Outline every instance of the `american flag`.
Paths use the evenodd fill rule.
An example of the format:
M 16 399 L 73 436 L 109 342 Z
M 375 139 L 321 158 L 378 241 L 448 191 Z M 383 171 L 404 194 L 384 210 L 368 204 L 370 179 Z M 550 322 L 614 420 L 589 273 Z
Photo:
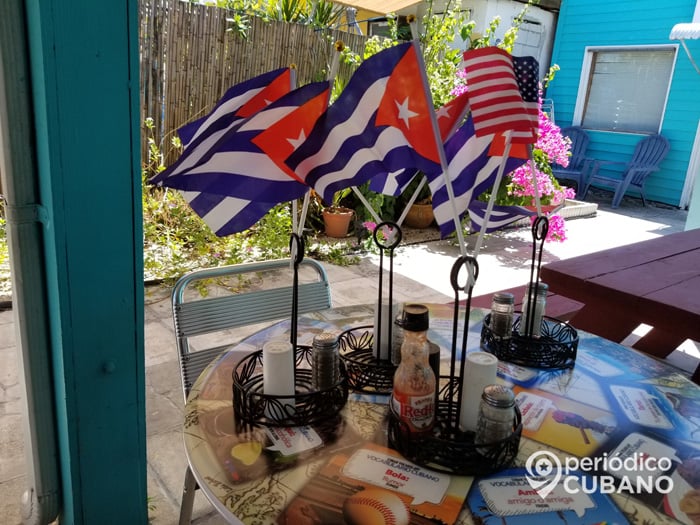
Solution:
M 488 152 L 493 135 L 477 137 L 471 116 L 445 144 L 445 152 L 448 162 L 448 171 L 454 192 L 456 208 L 461 220 L 467 212 L 468 207 L 479 195 L 493 186 L 500 164 L 506 162 L 504 173 L 508 173 L 523 164 L 524 160 L 510 157 L 506 159 L 489 156 Z M 428 177 L 432 195 L 433 207 L 436 221 L 440 228 L 441 236 L 445 237 L 455 231 L 454 216 L 445 184 L 444 174 L 437 177 Z
M 497 47 L 489 47 L 466 51 L 463 56 L 470 104 L 476 132 L 479 137 L 510 131 L 516 132 L 519 141 L 528 141 L 533 144 L 536 139 L 529 112 L 523 99 L 514 69 L 513 59 L 509 53 Z M 523 70 L 528 71 L 527 66 Z
M 432 105 L 422 75 L 415 42 L 408 42 L 383 50 L 364 61 L 353 75 L 338 98 L 318 121 L 306 140 L 285 162 L 299 178 L 315 189 L 326 202 L 331 202 L 335 192 L 351 186 L 357 186 L 377 176 L 406 169 L 420 170 L 424 172 L 440 172 L 438 147 L 432 125 Z
M 178 135 L 185 148 L 202 133 L 210 133 L 214 130 L 224 128 L 236 121 L 250 116 L 290 91 L 294 81 L 290 68 L 281 68 L 261 75 L 230 87 L 209 114 L 196 120 L 186 124 L 178 129 Z
M 292 91 L 236 125 L 222 136 L 211 149 L 200 156 L 200 161 L 192 165 L 175 164 L 161 184 L 181 191 L 195 212 L 199 214 L 218 236 L 222 236 L 249 228 L 276 204 L 301 197 L 310 189 L 306 185 L 291 177 L 287 169 L 281 167 L 279 159 L 273 159 L 257 142 L 267 148 L 267 140 L 260 138 L 265 132 L 291 116 L 305 122 L 310 128 L 326 108 L 330 84 L 326 81 L 306 85 Z M 304 110 L 313 116 L 300 116 Z M 284 150 L 284 144 L 279 144 L 280 150 Z
M 445 142 L 455 131 L 462 122 L 466 113 L 468 112 L 468 94 L 464 92 L 436 110 L 436 116 L 441 138 Z M 369 185 L 369 189 L 377 193 L 381 193 L 385 195 L 397 196 L 403 193 L 414 177 L 416 173 L 415 169 L 407 169 L 395 172 L 380 174 L 371 179 Z
M 514 70 L 519 89 L 524 103 L 527 116 L 530 123 L 532 136 L 530 137 L 525 136 L 521 138 L 517 135 L 512 139 L 516 142 L 527 143 L 534 143 L 537 139 L 539 123 L 539 66 L 537 60 L 531 56 L 525 57 L 513 57 L 513 62 Z

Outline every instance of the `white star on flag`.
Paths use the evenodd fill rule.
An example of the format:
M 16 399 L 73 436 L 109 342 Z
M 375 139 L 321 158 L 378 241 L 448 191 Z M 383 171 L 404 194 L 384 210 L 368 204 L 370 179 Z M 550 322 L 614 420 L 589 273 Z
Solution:
M 306 136 L 303 127 L 300 131 L 299 137 L 295 139 L 293 138 L 288 138 L 287 140 L 289 143 L 294 149 L 295 150 L 306 140 Z
M 418 113 L 413 112 L 409 109 L 408 104 L 409 99 L 407 96 L 401 104 L 396 100 L 395 101 L 396 105 L 398 109 L 398 118 L 404 121 L 407 128 L 410 128 L 409 121 L 410 118 L 418 116 Z

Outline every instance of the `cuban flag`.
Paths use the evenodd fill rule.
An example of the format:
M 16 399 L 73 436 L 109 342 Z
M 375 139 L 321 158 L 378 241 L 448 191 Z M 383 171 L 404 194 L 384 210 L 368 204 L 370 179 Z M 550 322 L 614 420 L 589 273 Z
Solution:
M 291 91 L 291 84 L 294 80 L 290 68 L 283 68 L 259 76 L 231 87 L 210 114 L 186 125 L 178 130 L 181 140 L 185 146 L 183 152 L 174 164 L 150 179 L 151 183 L 158 184 L 170 176 L 194 166 L 209 154 L 223 136 L 244 120 Z
M 452 135 L 462 122 L 469 108 L 467 92 L 464 92 L 436 110 L 436 118 L 441 138 L 444 142 Z M 413 179 L 416 173 L 415 169 L 411 168 L 388 173 L 378 175 L 371 179 L 369 185 L 369 189 L 377 193 L 381 193 L 385 195 L 396 196 L 402 194 Z
M 532 210 L 526 207 L 513 205 L 509 206 L 502 206 L 494 205 L 488 220 L 488 225 L 486 225 L 485 233 L 491 233 L 507 226 L 512 223 L 521 219 L 537 215 L 536 210 Z M 471 223 L 471 229 L 476 232 L 482 231 L 485 226 L 485 216 L 488 203 L 475 200 L 469 206 L 468 210 Z
M 223 129 L 240 119 L 247 118 L 290 91 L 294 81 L 290 68 L 280 68 L 240 83 L 229 88 L 210 113 L 179 128 L 178 134 L 182 143 L 185 148 L 196 138 L 202 134 Z
M 415 42 L 407 42 L 382 51 L 370 57 L 361 64 L 337 99 L 318 122 L 304 143 L 285 161 L 299 178 L 317 191 L 326 202 L 331 202 L 335 192 L 351 186 L 358 186 L 378 175 L 410 169 L 433 173 L 440 172 L 439 147 L 433 127 L 433 109 Z
M 466 121 L 445 144 L 445 152 L 448 163 L 448 170 L 455 198 L 455 205 L 461 221 L 464 217 L 471 203 L 481 194 L 493 186 L 501 163 L 506 162 L 504 174 L 509 173 L 524 163 L 523 159 L 509 157 L 505 159 L 489 156 L 489 149 L 493 136 L 476 136 L 473 120 L 471 116 Z M 435 218 L 443 238 L 455 231 L 454 216 L 443 175 L 435 177 L 428 176 Z
M 175 164 L 161 184 L 181 191 L 195 212 L 199 214 L 217 235 L 221 236 L 245 230 L 254 224 L 276 204 L 302 197 L 310 189 L 304 183 L 291 177 L 288 169 L 280 160 L 269 155 L 270 143 L 265 140 L 267 131 L 290 119 L 305 123 L 309 130 L 327 108 L 330 82 L 326 81 L 306 85 L 292 91 L 227 131 L 205 155 L 194 165 Z M 272 142 L 273 146 L 285 151 L 286 144 Z

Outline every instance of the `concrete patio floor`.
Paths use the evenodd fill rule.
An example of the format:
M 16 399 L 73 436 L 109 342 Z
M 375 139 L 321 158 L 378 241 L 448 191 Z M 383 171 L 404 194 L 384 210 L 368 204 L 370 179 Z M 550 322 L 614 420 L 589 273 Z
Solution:
M 151 522 L 160 525 L 177 524 L 181 491 L 186 464 L 181 431 L 183 403 L 170 309 L 169 289 L 159 286 L 150 286 L 146 288 L 145 307 L 146 398 L 147 406 L 148 485 Z M 687 212 L 655 204 L 644 207 L 635 199 L 626 198 L 618 210 L 610 210 L 610 193 L 594 193 L 589 200 L 600 205 L 595 216 L 567 221 L 568 240 L 562 244 L 548 243 L 544 248 L 543 263 L 631 243 L 683 230 Z M 26 482 L 22 414 L 22 385 L 19 379 L 13 310 L 0 311 L 0 517 L 0 522 L 9 525 L 21 524 L 19 501 Z M 399 301 L 446 302 L 454 297 L 449 281 L 449 271 L 460 251 L 452 240 L 434 240 L 400 247 L 395 258 L 395 292 Z M 480 295 L 525 283 L 529 278 L 532 244 L 528 228 L 506 231 L 487 236 L 478 257 L 480 272 L 474 294 Z M 371 302 L 376 292 L 378 269 L 376 256 L 364 256 L 359 264 L 347 267 L 325 264 L 331 284 L 334 306 L 340 306 Z M 193 524 L 224 524 L 199 492 L 196 497 Z M 678 366 L 692 370 L 699 355 L 697 343 L 687 342 L 671 357 Z M 477 236 L 468 236 L 468 253 L 472 253 Z

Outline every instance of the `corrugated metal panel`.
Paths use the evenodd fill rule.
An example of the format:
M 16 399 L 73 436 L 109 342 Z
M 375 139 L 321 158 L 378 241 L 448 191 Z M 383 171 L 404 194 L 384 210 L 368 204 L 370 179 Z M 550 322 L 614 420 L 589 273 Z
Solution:
M 679 23 L 673 27 L 669 36 L 669 39 L 673 40 L 690 39 L 700 39 L 700 23 Z
M 376 13 L 385 14 L 396 12 L 402 9 L 418 4 L 422 0 L 336 0 L 338 3 L 354 7 Z

